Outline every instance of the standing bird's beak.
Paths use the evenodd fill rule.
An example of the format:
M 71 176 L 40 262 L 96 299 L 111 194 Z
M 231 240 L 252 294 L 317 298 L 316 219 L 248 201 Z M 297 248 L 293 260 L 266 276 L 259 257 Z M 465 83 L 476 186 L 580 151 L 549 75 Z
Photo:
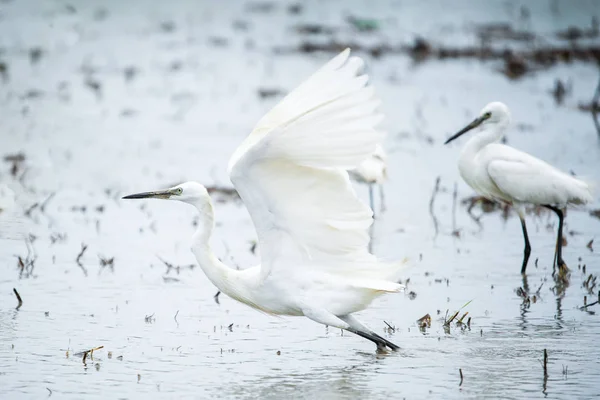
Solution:
M 456 139 L 462 135 L 473 129 L 477 127 L 487 119 L 489 118 L 489 116 L 485 116 L 488 114 L 484 114 L 484 115 L 479 117 L 474 120 L 469 124 L 458 132 L 449 138 L 444 144 L 447 144 Z
M 134 194 L 128 195 L 121 198 L 123 199 L 138 199 L 151 198 L 168 199 L 172 196 L 178 194 L 174 191 L 177 189 L 166 189 L 168 190 L 157 191 L 145 192 Z

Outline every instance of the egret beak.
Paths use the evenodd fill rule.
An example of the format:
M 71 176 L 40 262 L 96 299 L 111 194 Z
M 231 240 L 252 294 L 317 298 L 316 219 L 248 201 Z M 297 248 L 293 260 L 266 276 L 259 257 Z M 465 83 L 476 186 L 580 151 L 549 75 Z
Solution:
M 157 191 L 145 192 L 134 194 L 128 195 L 121 198 L 123 199 L 141 199 L 148 198 L 169 199 L 173 195 L 175 195 L 174 189 L 166 189 L 168 190 Z
M 487 119 L 485 116 L 480 116 L 474 120 L 469 124 L 458 132 L 449 138 L 444 144 L 447 144 L 456 139 L 462 135 L 473 129 L 477 127 Z

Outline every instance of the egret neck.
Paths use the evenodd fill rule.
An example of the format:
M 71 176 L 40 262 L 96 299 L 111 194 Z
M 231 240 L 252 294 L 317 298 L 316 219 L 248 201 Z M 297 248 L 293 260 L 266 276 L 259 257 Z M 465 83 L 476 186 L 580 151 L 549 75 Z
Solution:
M 471 137 L 467 142 L 464 147 L 461 154 L 470 154 L 474 156 L 476 154 L 482 149 L 489 144 L 497 142 L 503 137 L 509 123 L 509 119 L 502 119 L 495 121 L 486 121 L 479 132 Z
M 466 172 L 473 169 L 473 163 L 477 163 L 477 154 L 486 146 L 492 143 L 498 142 L 503 136 L 509 124 L 509 118 L 503 118 L 493 121 L 487 121 L 481 128 L 481 130 L 471 137 L 464 146 L 459 157 L 459 169 L 462 172 Z
M 237 271 L 229 268 L 219 260 L 213 252 L 209 243 L 214 227 L 214 215 L 213 206 L 210 198 L 191 198 L 185 201 L 197 209 L 200 217 L 198 223 L 198 227 L 192 238 L 192 251 L 196 257 L 201 268 L 212 283 L 223 292 L 227 294 L 231 293 L 230 286 L 233 276 Z

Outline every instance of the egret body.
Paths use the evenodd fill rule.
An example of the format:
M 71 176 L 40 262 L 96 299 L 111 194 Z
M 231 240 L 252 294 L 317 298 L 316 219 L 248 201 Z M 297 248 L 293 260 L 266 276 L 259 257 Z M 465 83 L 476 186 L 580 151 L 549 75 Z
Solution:
M 378 144 L 374 152 L 354 169 L 350 171 L 351 177 L 358 182 L 367 184 L 369 187 L 370 208 L 375 212 L 374 203 L 374 196 L 373 189 L 374 185 L 379 185 L 380 201 L 380 210 L 385 212 L 385 205 L 383 185 L 387 178 L 386 154 L 382 146 Z
M 511 204 L 516 210 L 520 218 L 525 244 L 521 273 L 525 273 L 531 249 L 526 227 L 524 207 L 527 203 L 546 207 L 556 213 L 559 220 L 555 259 L 559 266 L 565 266 L 562 256 L 562 245 L 563 209 L 569 204 L 584 204 L 593 200 L 588 183 L 575 178 L 528 154 L 498 142 L 503 136 L 510 123 L 510 112 L 505 104 L 498 102 L 494 102 L 485 106 L 475 120 L 447 140 L 446 144 L 475 128 L 480 127 L 480 131 L 466 143 L 461 152 L 458 163 L 460 175 L 475 191 L 488 199 Z
M 350 57 L 348 48 L 329 62 L 287 96 L 260 120 L 252 132 L 233 153 L 229 163 L 229 176 L 248 210 L 256 229 L 262 264 L 243 270 L 232 269 L 223 264 L 212 251 L 209 241 L 214 227 L 213 205 L 205 187 L 198 183 L 188 182 L 165 190 L 135 194 L 123 198 L 157 198 L 182 201 L 195 207 L 200 215 L 198 229 L 193 238 L 192 250 L 201 268 L 212 283 L 222 292 L 234 299 L 266 313 L 278 315 L 304 316 L 316 322 L 350 331 L 374 342 L 379 349 L 399 349 L 395 344 L 375 333 L 351 315 L 366 308 L 377 297 L 385 293 L 398 292 L 404 287 L 398 283 L 402 263 L 384 263 L 368 252 L 369 228 L 372 223 L 372 211 L 358 199 L 352 188 L 347 171 L 354 168 L 375 151 L 383 136 L 376 128 L 382 117 L 378 110 L 379 103 L 366 75 L 359 75 L 363 65 L 362 59 Z

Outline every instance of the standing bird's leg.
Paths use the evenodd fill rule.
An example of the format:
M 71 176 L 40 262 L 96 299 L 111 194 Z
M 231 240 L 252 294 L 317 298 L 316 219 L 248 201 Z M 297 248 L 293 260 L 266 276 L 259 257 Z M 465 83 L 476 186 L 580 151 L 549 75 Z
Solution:
M 373 218 L 375 218 L 374 200 L 373 185 L 374 185 L 373 183 L 369 183 L 369 192 L 370 206 L 372 210 L 373 214 Z
M 383 184 L 379 184 L 380 203 L 381 204 L 380 208 L 381 212 L 384 212 L 386 209 L 384 193 Z
M 558 228 L 556 248 L 555 253 L 555 257 L 557 264 L 559 268 L 566 265 L 562 257 L 562 242 L 563 242 L 562 238 L 563 222 L 564 218 L 563 211 L 560 209 L 551 205 L 542 205 L 556 213 L 559 219 L 559 224 Z
M 527 266 L 531 251 L 531 248 L 528 236 L 526 225 L 525 217 L 522 211 L 518 209 L 518 212 L 522 228 L 523 235 L 525 244 L 523 261 L 521 271 L 522 274 L 525 274 Z

